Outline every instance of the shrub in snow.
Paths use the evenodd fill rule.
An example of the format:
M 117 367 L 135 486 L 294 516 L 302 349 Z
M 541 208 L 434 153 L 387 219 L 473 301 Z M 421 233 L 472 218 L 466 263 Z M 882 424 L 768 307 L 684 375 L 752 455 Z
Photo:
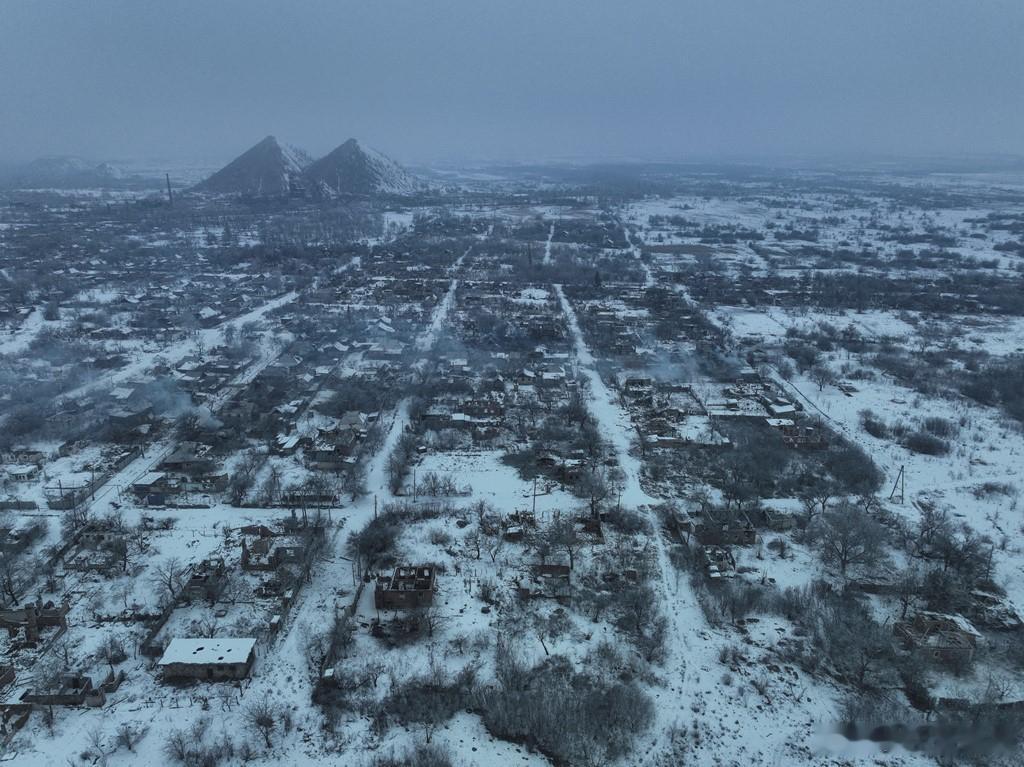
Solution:
M 923 425 L 925 431 L 934 436 L 939 438 L 948 439 L 955 437 L 959 430 L 957 425 L 951 421 L 940 417 L 929 417 L 924 420 Z
M 373 761 L 372 767 L 451 767 L 453 763 L 449 752 L 442 745 L 435 743 L 421 743 L 414 746 L 400 757 L 395 756 L 379 757 Z
M 910 434 L 904 439 L 904 446 L 908 449 L 915 453 L 934 456 L 947 455 L 950 451 L 950 443 L 929 433 L 922 431 L 918 431 Z
M 521 742 L 542 752 L 555 762 L 569 765 L 586 764 L 605 764 L 630 753 L 635 738 L 651 725 L 655 709 L 650 698 L 635 684 L 609 680 L 574 671 L 567 660 L 554 655 L 532 669 L 520 667 L 521 673 L 500 673 L 501 685 L 484 693 L 483 720 L 488 729 L 498 737 L 516 742 Z
M 869 410 L 865 410 L 860 413 L 862 429 L 870 435 L 879 439 L 887 439 L 890 435 L 890 429 L 884 421 Z

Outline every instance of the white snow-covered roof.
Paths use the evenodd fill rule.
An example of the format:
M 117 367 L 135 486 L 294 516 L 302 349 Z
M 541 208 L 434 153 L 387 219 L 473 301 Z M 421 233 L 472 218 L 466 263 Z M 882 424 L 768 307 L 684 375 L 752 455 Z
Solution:
M 300 438 L 298 434 L 288 435 L 281 434 L 276 437 L 276 440 L 279 446 L 284 449 L 291 449 L 297 446 Z
M 957 630 L 978 638 L 982 638 L 981 634 L 968 619 L 958 613 L 951 613 L 949 614 L 931 611 L 922 611 L 918 614 L 934 620 L 944 620 L 955 626 Z
M 244 663 L 255 646 L 256 638 L 173 638 L 167 647 L 158 665 L 163 666 L 173 664 L 211 664 Z
M 143 487 L 152 485 L 164 479 L 166 475 L 162 472 L 148 472 L 134 482 L 133 485 Z

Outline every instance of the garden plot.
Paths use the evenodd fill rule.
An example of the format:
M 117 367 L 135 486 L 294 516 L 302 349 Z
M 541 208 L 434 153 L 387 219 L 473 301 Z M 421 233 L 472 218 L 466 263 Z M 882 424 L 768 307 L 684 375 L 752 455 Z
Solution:
M 465 489 L 470 491 L 474 499 L 485 500 L 504 513 L 511 513 L 515 511 L 533 511 L 535 482 L 523 480 L 515 468 L 504 463 L 501 458 L 502 454 L 496 451 L 444 453 L 433 452 L 423 457 L 417 465 L 417 477 L 421 478 L 429 472 L 451 476 L 460 490 Z M 556 484 L 548 480 L 540 480 L 536 485 L 536 511 L 539 518 L 549 519 L 557 512 L 571 508 L 581 502 L 566 490 L 560 490 Z

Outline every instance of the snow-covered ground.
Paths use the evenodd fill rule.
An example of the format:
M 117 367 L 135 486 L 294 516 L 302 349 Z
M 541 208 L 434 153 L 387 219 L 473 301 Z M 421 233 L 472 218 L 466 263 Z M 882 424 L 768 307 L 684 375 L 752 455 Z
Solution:
M 511 464 L 509 430 L 482 445 L 465 438 L 448 450 L 434 431 L 424 441 L 397 496 L 390 491 L 389 460 L 405 434 L 424 436 L 413 416 L 417 391 L 410 384 L 384 406 L 366 462 L 365 493 L 330 509 L 325 557 L 316 561 L 276 636 L 262 633 L 277 605 L 255 597 L 175 609 L 164 635 L 248 631 L 260 634 L 252 677 L 242 683 L 176 687 L 162 684 L 151 662 L 132 652 L 119 667 L 128 677 L 100 711 L 61 708 L 50 731 L 36 714 L 0 758 L 27 767 L 77 761 L 110 764 L 171 763 L 165 747 L 169 734 L 208 720 L 207 743 L 221 734 L 256 745 L 252 759 L 237 753 L 225 763 L 364 765 L 422 740 L 425 728 L 375 722 L 364 712 L 345 711 L 332 733 L 312 699 L 317 681 L 307 658 L 307 645 L 341 611 L 351 610 L 358 629 L 339 669 L 355 672 L 377 663 L 386 669 L 361 693 L 378 701 L 405 680 L 440 669 L 447 675 L 475 667 L 484 685 L 495 685 L 494 644 L 511 636 L 527 661 L 537 664 L 555 655 L 580 670 L 603 640 L 639 659 L 614 623 L 550 601 L 484 600 L 485 584 L 510 597 L 537 557 L 533 542 L 499 538 L 473 554 L 474 508 L 491 508 L 503 519 L 534 510 L 542 525 L 585 509 L 586 502 L 551 479 L 527 480 Z M 438 343 L 457 343 L 453 321 L 467 312 L 458 302 L 463 291 L 502 291 L 503 311 L 541 314 L 549 305 L 568 336 L 550 341 L 570 351 L 570 378 L 582 380 L 586 409 L 597 424 L 602 454 L 621 488 L 612 501 L 644 517 L 650 529 L 627 535 L 611 529 L 582 547 L 573 576 L 598 570 L 610 552 L 637 548 L 654 592 L 654 612 L 667 620 L 667 658 L 628 669 L 654 703 L 654 723 L 636 736 L 633 753 L 619 762 L 664 767 L 679 753 L 688 765 L 925 764 L 926 757 L 895 748 L 885 753 L 832 734 L 852 686 L 780 661 L 786 641 L 800 640 L 793 623 L 767 611 L 739 624 L 709 623 L 698 597 L 702 590 L 677 564 L 679 537 L 662 528 L 655 507 L 664 502 L 690 502 L 648 481 L 648 459 L 636 448 L 636 426 L 605 373 L 607 362 L 580 330 L 587 303 L 574 299 L 581 284 L 549 285 L 518 280 L 511 267 L 499 286 L 478 277 L 505 257 L 490 248 L 494 231 L 529 232 L 530 248 L 544 240 L 543 266 L 586 265 L 590 246 L 568 242 L 557 222 L 590 223 L 599 234 L 621 227 L 626 246 L 599 249 L 643 272 L 643 288 L 669 287 L 688 300 L 692 286 L 675 277 L 703 260 L 740 281 L 741 269 L 761 278 L 777 259 L 797 260 L 798 247 L 782 239 L 747 240 L 747 235 L 787 226 L 817 230 L 821 247 L 867 242 L 896 227 L 924 235 L 937 228 L 972 232 L 979 211 L 965 207 L 928 213 L 890 208 L 867 195 L 848 200 L 830 190 L 786 194 L 753 184 L 731 198 L 697 193 L 632 201 L 614 210 L 552 205 L 459 205 L 446 212 L 477 221 L 457 224 L 460 249 L 471 231 L 481 242 L 450 263 L 416 265 L 446 287 L 442 300 L 378 307 L 367 286 L 411 278 L 370 257 L 345 255 L 305 285 L 330 309 L 315 320 L 330 324 L 348 310 L 416 318 L 398 333 L 408 345 L 398 376 L 410 381 L 434 375 Z M 848 440 L 865 448 L 885 475 L 881 506 L 912 523 L 919 515 L 913 501 L 933 503 L 994 541 L 994 576 L 1015 604 L 1024 605 L 1024 569 L 1016 493 L 979 492 L 986 485 L 1016 487 L 1024 450 L 1020 428 L 999 411 L 954 397 L 926 397 L 881 374 L 846 392 L 797 373 L 775 384 Z M 153 575 L 173 563 L 223 556 L 237 569 L 240 555 L 236 529 L 245 524 L 273 524 L 288 514 L 282 508 L 234 507 L 209 494 L 197 508 L 149 509 L 137 506 L 126 489 L 179 446 L 162 430 L 85 505 L 97 517 L 118 510 L 132 525 L 152 516 L 174 523 L 149 531 L 147 552 L 111 578 L 69 571 L 46 597 L 72 596 L 71 627 L 61 644 L 81 672 L 100 678 L 108 668 L 95 654 L 109 635 L 137 647 L 137 629 L 102 619 L 130 608 L 159 609 Z M 999 356 L 1024 349 L 1024 320 L 1014 316 L 927 315 L 921 312 L 788 309 L 752 304 L 709 306 L 708 319 L 731 333 L 724 354 L 746 346 L 778 350 L 790 336 L 826 325 L 899 346 L 926 349 L 933 340 L 957 333 L 961 348 Z M 370 634 L 379 613 L 345 542 L 390 506 L 408 513 L 393 547 L 396 561 L 438 564 L 438 627 L 425 640 L 391 645 Z M 307 287 L 298 287 L 172 345 L 123 342 L 129 364 L 70 391 L 72 397 L 143 378 L 161 360 L 171 365 L 245 327 L 254 333 L 255 352 L 233 379 L 207 396 L 204 405 L 215 416 L 277 359 L 292 340 L 305 303 Z M 819 550 L 779 530 L 762 530 L 755 546 L 735 547 L 739 571 L 780 589 L 805 585 L 823 575 Z M 477 712 L 461 710 L 431 733 L 464 767 L 549 764 L 544 756 L 487 732 Z M 923 456 L 862 431 L 861 412 L 868 409 L 889 422 L 915 424 L 937 415 L 958 426 L 949 456 Z M 660 346 L 651 331 L 658 309 L 634 285 L 606 287 L 599 300 L 638 335 L 637 353 L 698 348 L 694 338 Z M 929 680 L 935 694 L 979 699 L 995 671 L 1009 675 L 1011 697 L 1024 696 L 1020 674 L 991 657 L 960 677 L 930 669 Z M 41 503 L 47 482 L 83 483 L 102 454 L 93 444 L 66 458 L 52 458 L 60 442 L 50 440 L 45 476 L 19 494 Z M 50 324 L 37 306 L 0 343 L 0 354 L 19 357 Z M 383 237 L 355 239 L 361 250 L 409 238 L 416 209 L 382 211 Z M 290 714 L 266 749 L 245 712 L 262 700 Z M 378 366 L 368 355 L 329 340 L 328 349 L 347 348 L 323 368 L 340 379 Z M 261 454 L 260 483 L 276 470 L 294 484 L 314 475 L 298 457 Z M 312 437 L 333 419 L 311 410 L 308 399 L 325 387 L 312 382 L 296 402 L 299 434 Z M 962 236 L 955 252 L 962 258 L 993 258 L 993 240 Z M 420 484 L 428 472 L 453 478 L 456 494 L 424 499 Z M 10 516 L 47 523 L 41 546 L 59 542 L 60 515 L 41 511 Z M 91 309 L 115 303 L 117 289 L 111 285 L 74 294 Z M 113 748 L 116 729 L 126 724 L 147 732 L 134 751 Z M 568 628 L 546 640 L 527 619 L 549 619 L 560 610 Z M 146 247 L 172 247 L 183 239 L 164 231 L 136 237 Z M 683 435 L 710 434 L 716 416 L 693 416 Z M 192 222 L 189 234 L 202 259 L 218 246 L 199 243 L 207 230 Z M 2 693 L 10 703 L 35 682 L 21 666 L 17 686 Z M 793 514 L 802 511 L 799 498 L 770 498 L 764 504 Z M 821 357 L 834 367 L 859 361 L 850 352 L 827 351 Z M 885 622 L 897 617 L 891 601 L 875 598 L 870 605 Z M 887 493 L 902 472 L 908 497 L 901 504 Z M 526 392 L 513 371 L 503 376 L 499 390 Z M 234 232 L 242 247 L 258 242 L 255 225 Z M 207 271 L 228 283 L 237 279 L 234 263 Z M 678 381 L 723 392 L 730 383 L 687 379 Z M 718 228 L 742 231 L 733 242 L 714 242 Z M 434 504 L 447 509 L 423 522 L 414 515 Z M 222 468 L 232 471 L 246 454 L 237 450 Z M 999 270 L 1008 270 L 1012 258 L 1000 254 Z M 241 583 L 250 588 L 259 580 L 247 573 Z
M 726 634 L 709 627 L 690 587 L 670 563 L 663 535 L 654 537 L 665 613 L 670 624 L 669 657 L 663 671 L 666 689 L 655 692 L 657 720 L 650 744 L 642 749 L 640 764 L 656 764 L 668 751 L 670 741 L 681 727 L 700 732 L 702 740 L 694 749 L 701 763 L 770 764 L 796 763 L 806 758 L 812 734 L 839 719 L 833 692 L 794 669 L 786 669 L 793 677 L 779 682 L 788 689 L 769 704 L 770 716 L 763 716 L 764 702 L 745 691 L 742 679 L 734 690 L 722 684 L 725 673 L 717 653 L 731 642 Z M 640 485 L 640 462 L 631 447 L 632 429 L 629 417 L 594 367 L 595 360 L 583 337 L 575 313 L 561 286 L 555 286 L 574 339 L 576 359 L 590 386 L 589 407 L 600 424 L 603 436 L 612 444 L 625 474 L 622 505 L 644 510 L 660 500 L 650 497 Z M 779 636 L 764 621 L 751 639 L 755 647 L 769 648 Z M 655 515 L 648 514 L 656 530 L 661 527 Z

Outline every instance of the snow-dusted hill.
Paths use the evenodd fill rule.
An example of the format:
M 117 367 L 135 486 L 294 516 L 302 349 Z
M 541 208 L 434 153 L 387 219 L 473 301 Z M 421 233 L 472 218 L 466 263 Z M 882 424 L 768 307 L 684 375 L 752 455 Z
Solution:
M 394 161 L 382 154 L 359 144 L 353 137 L 342 144 L 331 152 L 308 167 L 304 174 L 308 186 L 313 189 L 325 187 L 338 194 L 351 194 L 362 195 L 387 194 L 408 195 L 424 187 L 422 182 Z
M 28 188 L 75 188 L 115 186 L 126 179 L 126 174 L 120 169 L 109 163 L 97 164 L 77 157 L 61 156 L 40 158 L 24 165 L 10 169 L 4 174 L 6 182 L 11 185 Z
M 290 193 L 305 168 L 310 165 L 311 159 L 305 152 L 281 143 L 273 136 L 268 136 L 194 188 L 200 191 L 234 194 L 277 195 Z

